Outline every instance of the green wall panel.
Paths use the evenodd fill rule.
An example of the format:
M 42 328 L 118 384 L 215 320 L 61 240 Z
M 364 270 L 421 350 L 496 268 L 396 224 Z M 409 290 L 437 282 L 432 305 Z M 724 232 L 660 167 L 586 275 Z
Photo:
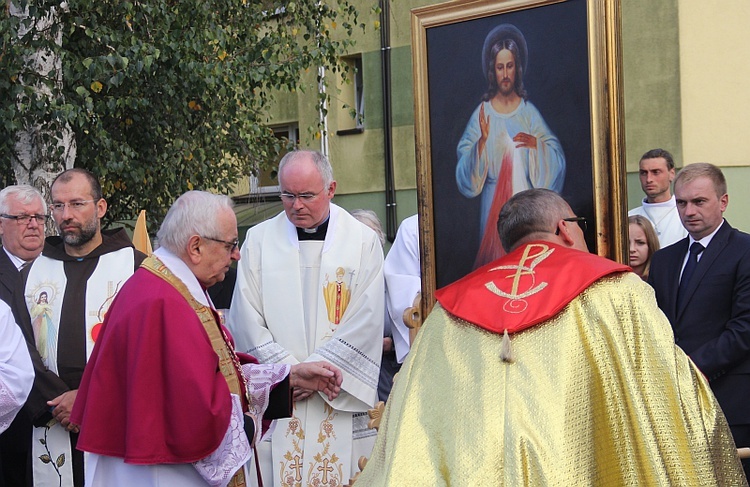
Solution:
M 653 148 L 663 148 L 672 153 L 678 166 L 682 166 L 679 54 L 678 0 L 628 0 L 622 2 L 623 73 L 626 145 L 626 159 L 628 170 L 636 172 L 641 155 Z

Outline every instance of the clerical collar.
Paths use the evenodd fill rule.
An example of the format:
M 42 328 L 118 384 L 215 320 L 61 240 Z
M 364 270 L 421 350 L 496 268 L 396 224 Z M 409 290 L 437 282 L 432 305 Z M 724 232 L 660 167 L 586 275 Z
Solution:
M 321 241 L 325 240 L 326 235 L 329 221 L 330 219 L 330 215 L 327 219 L 317 227 L 314 229 L 305 229 L 296 227 L 298 239 L 300 241 L 305 241 L 314 240 Z

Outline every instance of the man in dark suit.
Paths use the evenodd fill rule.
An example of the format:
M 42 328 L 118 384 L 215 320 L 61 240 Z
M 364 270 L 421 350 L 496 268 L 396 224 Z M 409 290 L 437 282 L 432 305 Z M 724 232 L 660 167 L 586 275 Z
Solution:
M 654 288 L 659 306 L 672 324 L 676 342 L 691 358 L 707 378 L 726 416 L 738 448 L 750 446 L 750 405 L 747 401 L 747 392 L 750 388 L 750 235 L 733 228 L 722 216 L 728 205 L 726 180 L 720 169 L 706 162 L 685 166 L 675 179 L 676 202 L 681 221 L 689 233 L 688 237 L 655 253 L 652 260 L 649 282 Z M 743 464 L 746 472 L 750 473 L 748 461 Z
M 19 321 L 18 307 L 14 302 L 14 292 L 21 287 L 20 270 L 37 257 L 43 249 L 47 208 L 41 194 L 34 187 L 23 185 L 5 187 L 0 193 L 0 236 L 2 240 L 2 251 L 0 251 L 0 298 L 12 308 L 15 319 Z M 30 485 L 31 423 L 28 415 L 21 411 L 9 428 L 0 437 L 0 486 L 21 486 Z

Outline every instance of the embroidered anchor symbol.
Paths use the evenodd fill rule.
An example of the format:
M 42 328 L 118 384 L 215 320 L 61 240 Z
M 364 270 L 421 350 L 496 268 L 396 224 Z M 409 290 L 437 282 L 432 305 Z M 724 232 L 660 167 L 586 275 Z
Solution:
M 524 299 L 543 290 L 549 284 L 544 281 L 535 286 L 535 267 L 552 254 L 554 250 L 543 244 L 530 244 L 525 248 L 518 265 L 505 265 L 492 268 L 491 271 L 504 270 L 515 270 L 516 272 L 504 277 L 513 279 L 510 294 L 498 288 L 494 281 L 487 282 L 485 286 L 489 291 L 498 296 L 509 299 L 503 306 L 503 310 L 509 313 L 520 313 L 526 310 L 528 302 Z M 532 281 L 529 289 L 519 294 L 520 283 L 522 276 L 530 276 Z M 529 261 L 531 261 L 527 267 L 526 263 Z M 532 250 L 536 251 L 532 255 Z

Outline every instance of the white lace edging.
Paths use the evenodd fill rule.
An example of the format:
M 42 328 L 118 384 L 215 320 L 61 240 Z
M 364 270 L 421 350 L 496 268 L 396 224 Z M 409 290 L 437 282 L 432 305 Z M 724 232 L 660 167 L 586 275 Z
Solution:
M 249 411 L 255 422 L 255 439 L 254 444 L 257 445 L 262 439 L 262 425 L 260 421 L 269 404 L 270 394 L 273 386 L 283 381 L 289 374 L 292 366 L 288 364 L 242 364 L 243 373 L 247 379 L 248 394 L 250 398 Z
M 0 432 L 5 431 L 10 425 L 21 407 L 23 403 L 18 400 L 9 386 L 0 377 Z
M 244 416 L 239 395 L 231 394 L 232 408 L 230 424 L 220 445 L 213 453 L 193 464 L 196 469 L 203 479 L 212 487 L 226 487 L 235 473 L 252 458 L 252 450 L 244 429 Z

